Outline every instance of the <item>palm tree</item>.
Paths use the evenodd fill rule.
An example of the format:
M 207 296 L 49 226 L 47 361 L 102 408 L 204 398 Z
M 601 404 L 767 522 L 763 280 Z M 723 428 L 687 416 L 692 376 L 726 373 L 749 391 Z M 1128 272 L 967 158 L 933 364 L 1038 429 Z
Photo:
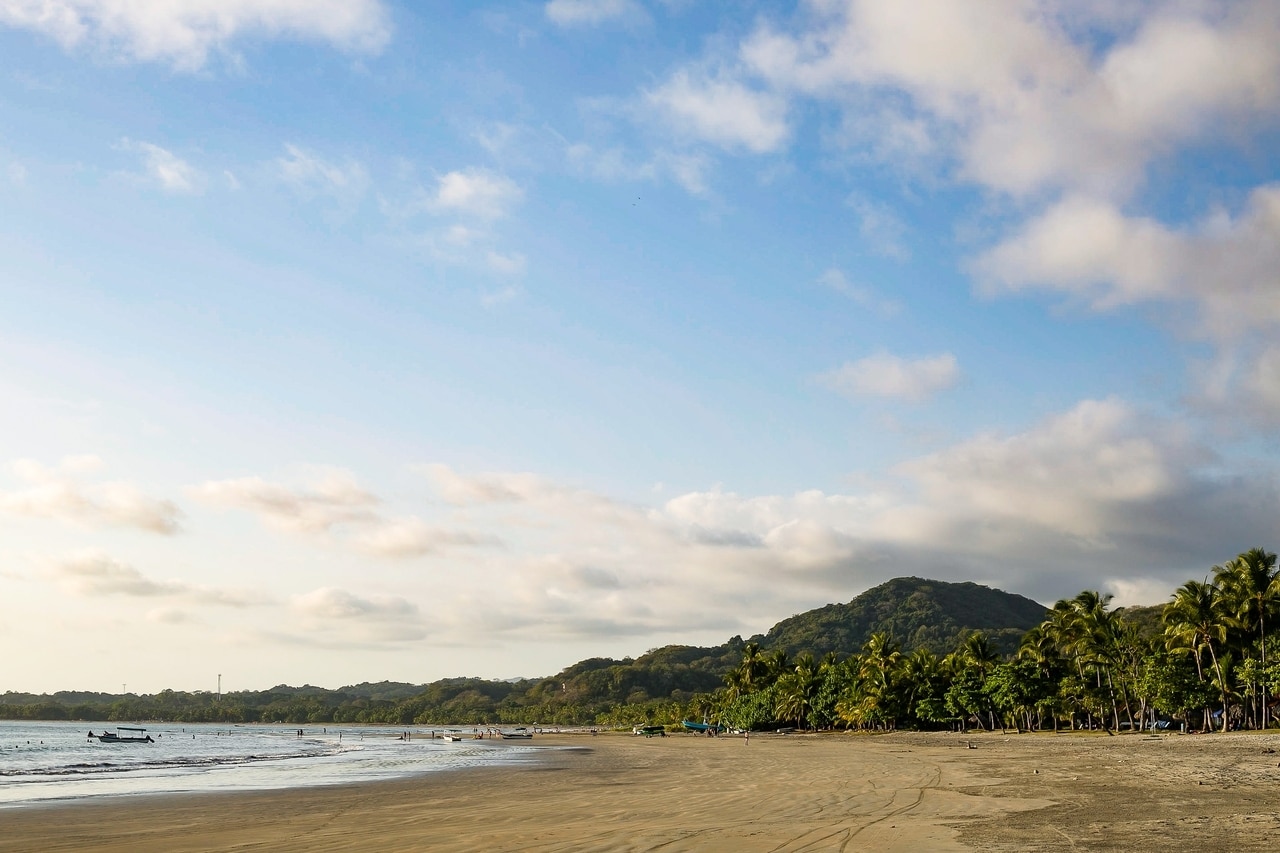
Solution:
M 964 639 L 959 648 L 960 655 L 965 665 L 976 669 L 984 677 L 1000 660 L 1000 655 L 991 645 L 989 637 L 984 633 L 979 631 L 970 634 Z
M 780 719 L 795 720 L 798 728 L 803 728 L 812 708 L 813 699 L 821 684 L 822 680 L 812 654 L 806 652 L 797 657 L 795 668 L 790 672 L 784 674 L 776 681 L 778 694 L 774 711 Z
M 861 687 L 864 708 L 870 718 L 878 720 L 891 727 L 896 723 L 895 691 L 902 659 L 901 652 L 893 638 L 886 632 L 873 633 L 864 645 L 860 656 L 857 674 Z
M 1062 663 L 1062 657 L 1053 636 L 1051 627 L 1048 620 L 1030 629 L 1023 637 L 1016 655 L 1018 659 L 1032 662 L 1046 681 L 1056 682 Z M 1037 728 L 1043 729 L 1043 711 L 1047 701 L 1037 706 Z M 1058 716 L 1055 710 L 1052 715 L 1055 733 L 1058 729 Z
M 1222 727 L 1225 732 L 1227 725 L 1228 700 L 1225 679 L 1218 652 L 1225 644 L 1229 630 L 1235 622 L 1225 608 L 1226 603 L 1217 586 L 1208 582 L 1207 577 L 1205 582 L 1187 581 L 1174 593 L 1172 601 L 1166 606 L 1163 617 L 1166 624 L 1166 644 L 1170 651 L 1183 650 L 1193 655 L 1202 681 L 1204 676 L 1200 657 L 1205 650 L 1209 653 L 1217 684 L 1221 687 L 1223 720 Z
M 1277 571 L 1277 555 L 1262 548 L 1255 548 L 1241 554 L 1224 565 L 1214 567 L 1215 578 L 1231 610 L 1240 621 L 1242 629 L 1257 636 L 1262 668 L 1267 666 L 1266 629 L 1268 615 L 1274 616 L 1280 608 L 1280 575 Z M 1267 680 L 1261 679 L 1261 727 L 1265 729 L 1268 723 Z
M 1108 609 L 1113 596 L 1085 589 L 1072 600 L 1074 612 L 1074 633 L 1073 650 L 1080 661 L 1093 667 L 1097 686 L 1101 691 L 1102 677 L 1105 673 L 1112 714 L 1111 719 L 1116 729 L 1119 730 L 1118 708 L 1112 671 L 1118 656 L 1118 624 L 1113 612 Z M 1101 716 L 1106 723 L 1105 711 Z
M 787 651 L 783 648 L 778 648 L 764 657 L 764 663 L 766 676 L 770 681 L 774 681 L 791 670 Z
M 728 698 L 731 700 L 754 692 L 762 683 L 768 668 L 765 658 L 758 643 L 748 642 L 744 647 L 742 660 L 737 669 L 731 671 L 725 676 Z
M 906 712 L 917 719 L 921 719 L 921 715 L 917 709 L 922 700 L 932 697 L 940 672 L 940 661 L 929 649 L 922 647 L 916 649 L 911 655 L 902 659 L 900 672 L 907 691 L 904 704 Z
M 1056 602 L 1047 614 L 1039 629 L 1044 638 L 1042 642 L 1032 639 L 1040 648 L 1041 655 L 1047 658 L 1050 648 L 1064 664 L 1068 661 L 1074 662 L 1075 673 L 1082 687 L 1085 676 L 1083 662 L 1076 649 L 1079 626 L 1079 610 L 1075 600 L 1063 599 Z M 1091 720 L 1092 714 L 1088 703 L 1075 700 L 1083 695 L 1078 690 L 1063 689 L 1061 706 L 1071 711 L 1071 724 L 1074 729 L 1076 710 L 1084 710 Z M 1058 715 L 1055 710 L 1054 717 L 1055 732 L 1058 727 Z
M 957 660 L 961 673 L 966 671 L 975 675 L 979 681 L 985 680 L 1000 660 L 1000 655 L 991 645 L 988 636 L 982 632 L 975 632 L 968 635 L 959 646 L 956 653 Z M 990 727 L 993 731 L 995 725 L 994 710 L 987 701 L 987 707 Z

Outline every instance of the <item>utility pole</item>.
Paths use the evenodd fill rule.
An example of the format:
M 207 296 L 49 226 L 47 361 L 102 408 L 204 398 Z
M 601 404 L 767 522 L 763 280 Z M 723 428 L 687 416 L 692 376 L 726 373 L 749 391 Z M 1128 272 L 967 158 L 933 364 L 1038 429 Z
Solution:
M 221 693 L 221 680 L 222 676 L 220 672 L 218 675 L 218 688 L 217 692 L 218 694 L 218 698 L 220 701 Z

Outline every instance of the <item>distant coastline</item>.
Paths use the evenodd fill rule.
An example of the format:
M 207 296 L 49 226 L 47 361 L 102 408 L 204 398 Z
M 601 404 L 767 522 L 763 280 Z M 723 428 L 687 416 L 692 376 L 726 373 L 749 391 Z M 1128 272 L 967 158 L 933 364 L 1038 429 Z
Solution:
M 911 578 L 891 580 L 842 605 L 829 605 L 790 618 L 748 641 L 736 636 L 719 647 L 666 646 L 632 660 L 586 659 L 549 678 L 520 680 L 446 679 L 423 685 L 386 682 L 329 690 L 311 685 L 225 693 L 163 691 L 155 695 L 68 693 L 41 696 L 7 693 L 0 697 L 0 718 L 26 719 L 298 724 L 595 726 L 612 730 L 657 725 L 680 731 L 685 721 L 713 723 L 716 729 L 758 731 L 784 726 L 800 730 L 1047 730 L 1219 730 L 1268 728 L 1275 719 L 1280 688 L 1280 657 L 1267 655 L 1267 627 L 1280 625 L 1280 575 L 1275 554 L 1256 547 L 1211 569 L 1211 579 L 1183 583 L 1163 607 L 1115 608 L 1109 595 L 1087 589 L 1050 607 L 982 585 Z

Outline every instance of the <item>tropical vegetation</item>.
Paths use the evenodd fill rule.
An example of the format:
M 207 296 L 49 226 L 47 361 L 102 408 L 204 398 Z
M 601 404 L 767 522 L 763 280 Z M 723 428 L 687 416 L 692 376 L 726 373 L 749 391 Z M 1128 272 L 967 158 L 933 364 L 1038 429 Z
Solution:
M 767 634 L 710 648 L 668 645 L 634 660 L 588 659 L 550 678 L 510 681 L 458 678 L 417 685 L 384 682 L 329 690 L 310 686 L 224 694 L 166 691 L 148 696 L 77 693 L 0 695 L 1 718 L 422 725 L 452 723 L 628 726 L 667 724 L 693 718 L 745 730 L 768 728 L 889 730 L 905 728 L 1122 731 L 1174 727 L 1196 730 L 1267 727 L 1275 722 L 1280 696 L 1280 658 L 1274 633 L 1280 622 L 1280 575 L 1275 554 L 1257 547 L 1212 568 L 1203 580 L 1188 580 L 1163 607 L 1114 608 L 1110 596 L 1089 589 L 1047 608 L 1023 598 L 976 585 L 900 578 L 873 589 L 846 605 L 832 605 L 785 620 Z

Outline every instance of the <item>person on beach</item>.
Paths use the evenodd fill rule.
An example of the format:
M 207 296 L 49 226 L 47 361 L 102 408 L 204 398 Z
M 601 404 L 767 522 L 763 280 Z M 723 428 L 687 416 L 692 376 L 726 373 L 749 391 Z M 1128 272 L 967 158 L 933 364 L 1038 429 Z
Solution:
M 749 741 L 750 733 L 747 729 L 744 733 L 744 745 L 749 745 Z

